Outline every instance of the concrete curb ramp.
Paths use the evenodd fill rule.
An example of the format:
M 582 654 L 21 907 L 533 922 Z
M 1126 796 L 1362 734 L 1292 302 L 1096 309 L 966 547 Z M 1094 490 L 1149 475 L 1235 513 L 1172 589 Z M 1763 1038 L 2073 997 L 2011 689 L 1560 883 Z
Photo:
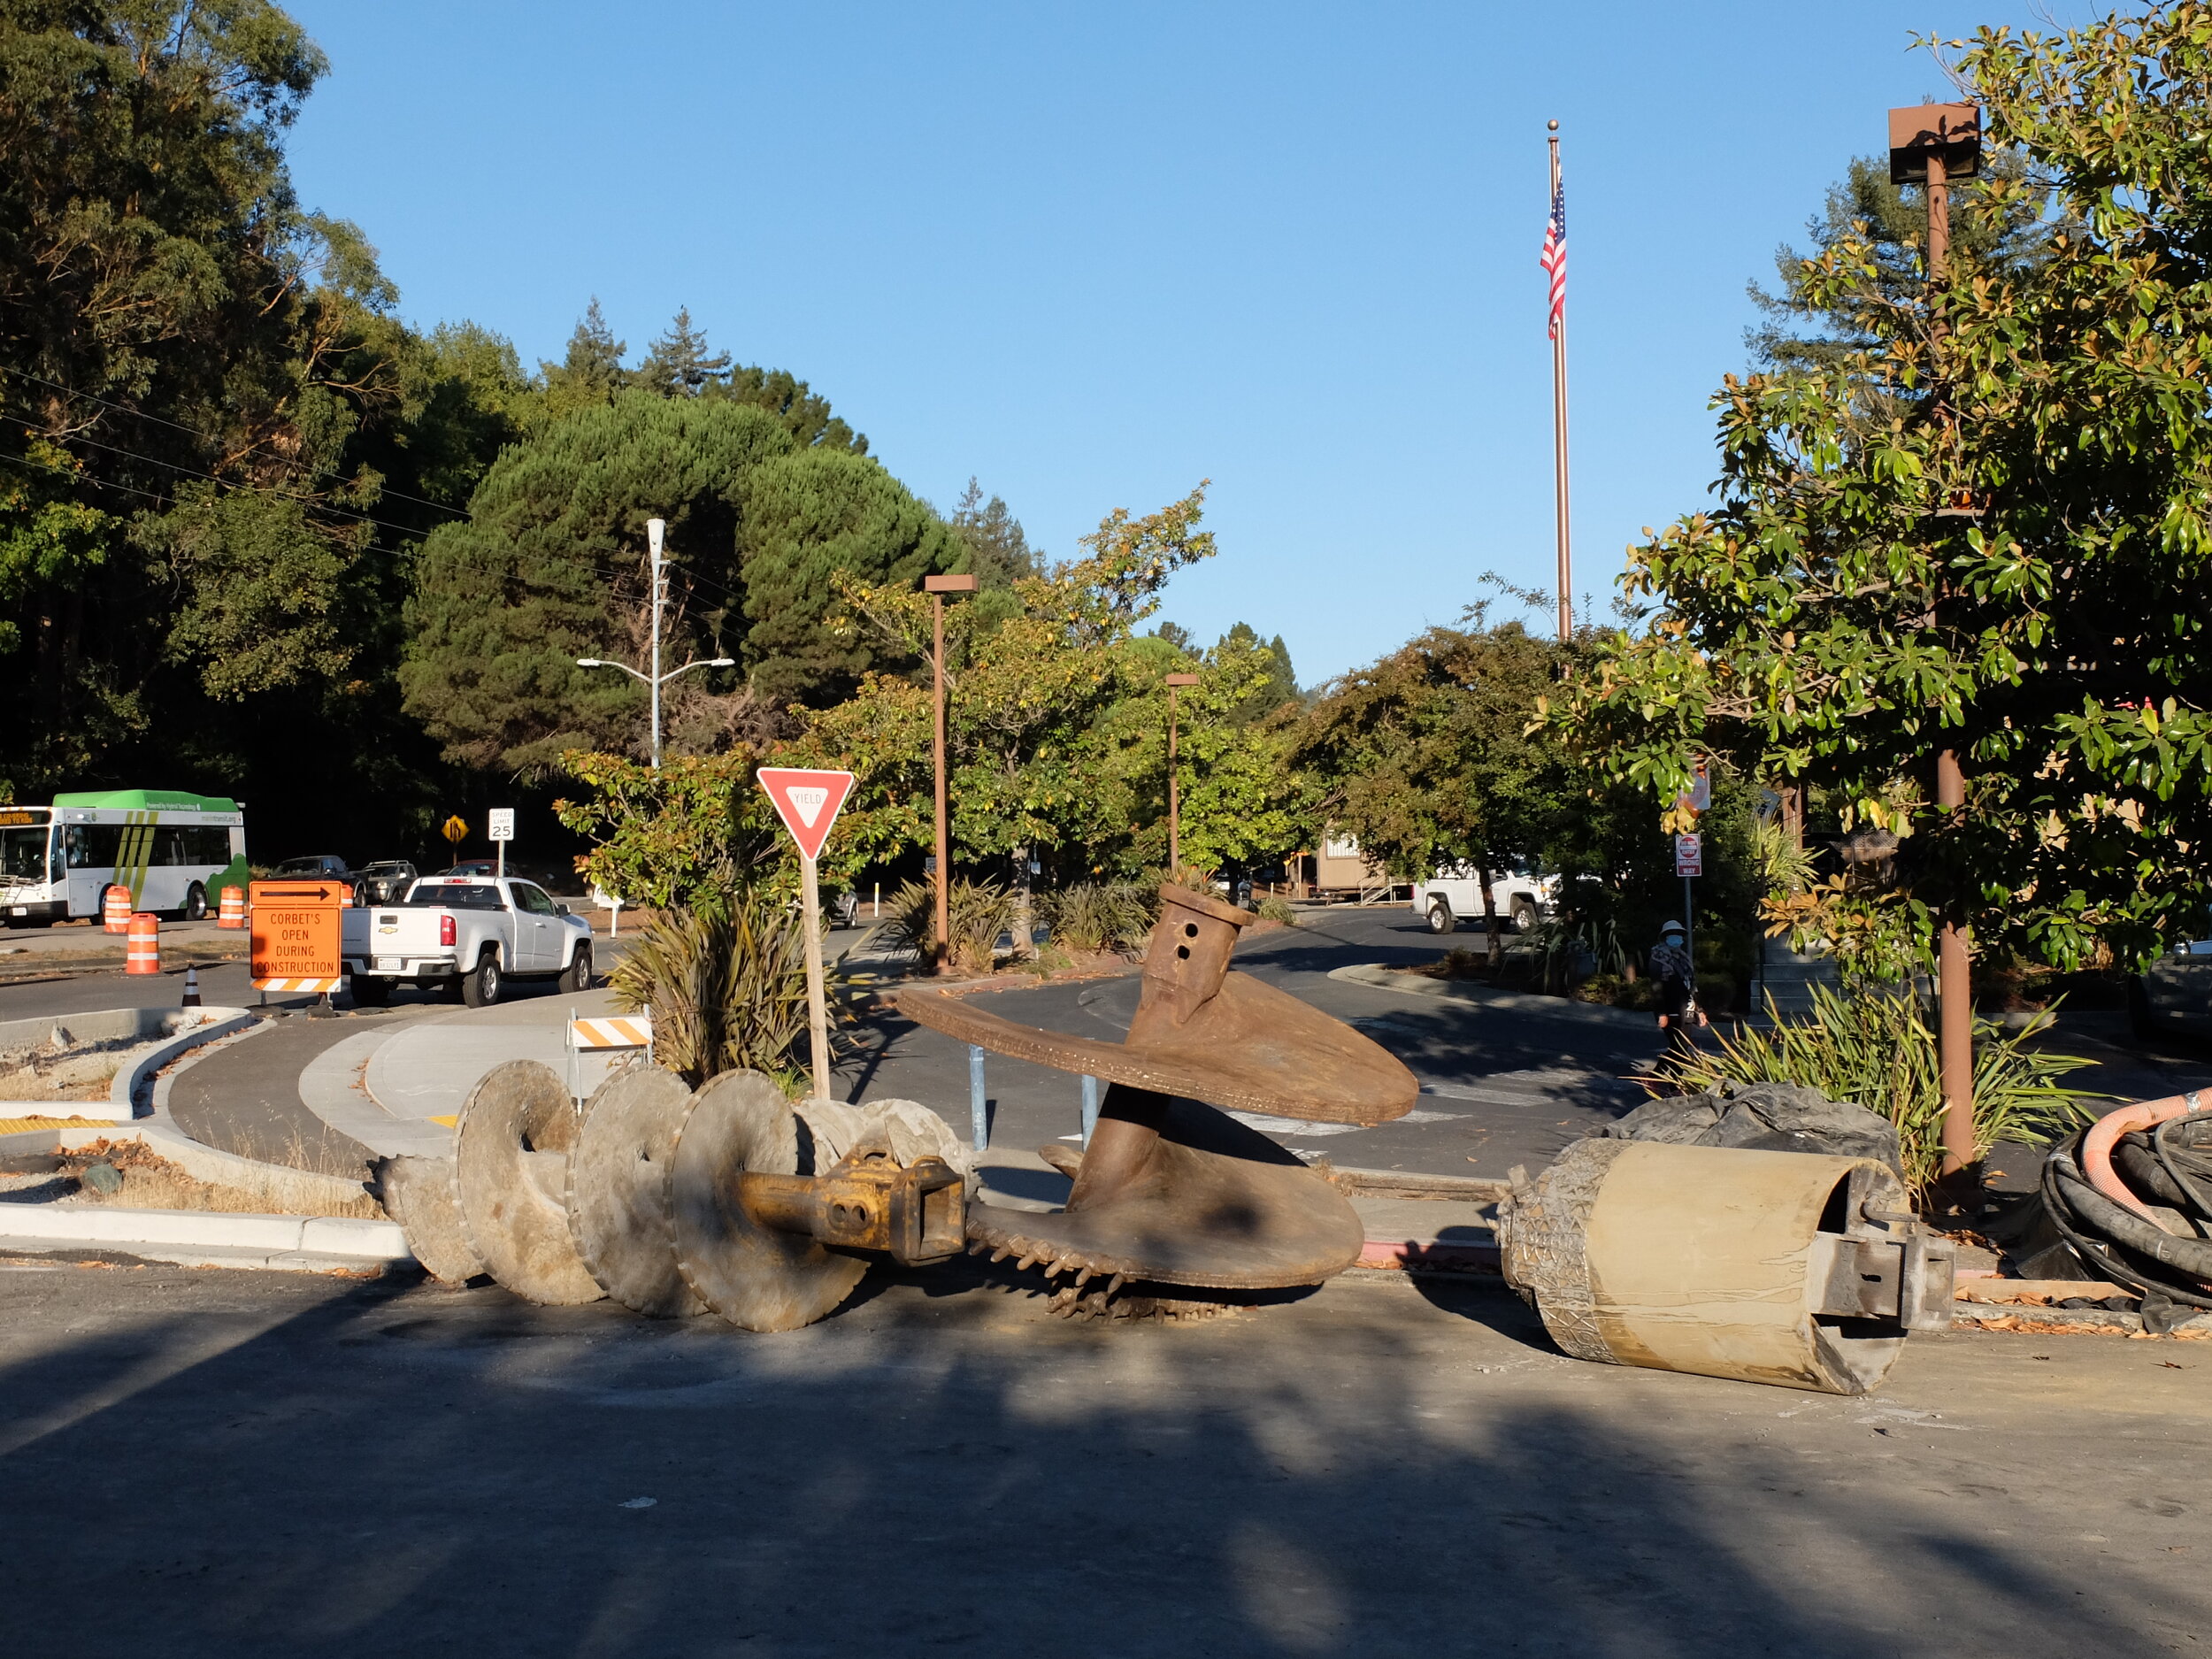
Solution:
M 1655 1016 L 1551 996 L 1496 991 L 1455 981 L 1434 979 L 1420 974 L 1394 971 L 1378 964 L 1355 964 L 1333 969 L 1327 977 L 1415 996 L 1464 1002 L 1482 1008 L 1637 1032 L 1656 1041 L 1659 1033 Z
M 184 1265 L 293 1269 L 377 1268 L 413 1259 L 396 1223 L 357 1218 L 145 1210 L 59 1203 L 0 1205 L 0 1250 L 19 1253 L 102 1250 Z

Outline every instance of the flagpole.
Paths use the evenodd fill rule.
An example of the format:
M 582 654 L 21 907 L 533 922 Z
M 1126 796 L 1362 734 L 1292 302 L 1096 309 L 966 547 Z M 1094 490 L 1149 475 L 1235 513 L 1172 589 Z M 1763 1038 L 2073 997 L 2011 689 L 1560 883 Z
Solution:
M 1569 640 L 1572 633 L 1566 343 L 1566 327 L 1563 308 L 1557 314 L 1551 330 L 1555 389 L 1555 457 L 1557 553 L 1557 624 L 1561 641 Z M 1558 201 L 1562 185 L 1557 120 L 1548 121 L 1551 200 Z

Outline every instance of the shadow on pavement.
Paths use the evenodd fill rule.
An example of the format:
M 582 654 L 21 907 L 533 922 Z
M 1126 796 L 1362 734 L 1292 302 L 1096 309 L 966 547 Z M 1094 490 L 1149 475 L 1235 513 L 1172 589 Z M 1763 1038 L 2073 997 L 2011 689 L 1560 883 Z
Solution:
M 1671 1406 L 1774 1422 L 1775 1394 L 1574 1363 L 1545 1354 L 1518 1306 L 1493 1292 L 1360 1292 L 1189 1326 L 1071 1326 L 1003 1288 L 939 1295 L 899 1284 L 806 1332 L 764 1339 L 703 1320 L 652 1325 L 611 1307 L 536 1310 L 500 1293 L 291 1281 L 275 1288 L 112 1274 L 127 1298 L 31 1353 L 19 1328 L 0 1375 L 0 1486 L 15 1517 L 11 1653 L 40 1654 L 854 1655 L 957 1649 L 985 1655 L 1578 1655 L 2148 1654 L 2164 1649 L 2102 1611 L 2154 1594 L 2139 1563 L 2101 1560 L 2093 1603 L 2032 1556 L 1955 1525 L 1948 1495 L 1824 1464 L 1745 1431 L 1688 1435 Z

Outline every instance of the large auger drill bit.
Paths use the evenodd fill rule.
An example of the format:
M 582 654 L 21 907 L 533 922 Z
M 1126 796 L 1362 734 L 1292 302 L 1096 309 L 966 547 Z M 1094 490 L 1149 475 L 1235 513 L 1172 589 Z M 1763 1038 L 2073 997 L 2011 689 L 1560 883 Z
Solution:
M 1101 1313 L 1125 1284 L 1248 1291 L 1319 1284 L 1356 1261 L 1364 1238 L 1357 1214 L 1335 1187 L 1273 1141 L 1214 1108 L 1371 1126 L 1404 1115 L 1417 1099 L 1418 1082 L 1395 1057 L 1346 1025 L 1227 965 L 1249 912 L 1169 884 L 1145 961 L 1140 1003 L 1124 1043 L 1113 1044 L 1018 1025 L 942 990 L 908 989 L 896 1003 L 911 1018 L 969 1043 L 1109 1082 L 1093 1137 L 1078 1164 L 1056 1145 L 1041 1154 L 1075 1178 L 1064 1210 L 1040 1214 L 972 1203 L 966 1225 L 971 1249 L 1073 1278 L 1063 1310 Z
M 787 1102 L 773 1080 L 750 1071 L 721 1074 L 694 1093 L 670 1072 L 635 1065 L 611 1076 L 580 1111 L 550 1067 L 521 1060 L 498 1067 L 481 1080 L 460 1113 L 455 1157 L 387 1159 L 379 1172 L 383 1198 L 428 1271 L 455 1284 L 483 1272 L 533 1302 L 568 1306 L 611 1297 L 650 1317 L 680 1317 L 710 1310 L 743 1329 L 790 1331 L 826 1317 L 854 1290 L 875 1257 L 912 1265 L 954 1256 L 963 1248 L 966 1156 L 948 1125 L 918 1102 L 890 1100 L 856 1108 L 821 1101 Z

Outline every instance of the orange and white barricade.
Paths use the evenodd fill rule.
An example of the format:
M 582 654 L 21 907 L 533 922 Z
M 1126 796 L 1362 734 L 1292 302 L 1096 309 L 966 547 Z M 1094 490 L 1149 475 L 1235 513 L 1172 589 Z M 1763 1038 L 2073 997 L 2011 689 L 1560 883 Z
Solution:
M 235 886 L 227 886 L 222 890 L 218 926 L 222 929 L 242 929 L 248 925 L 244 890 Z
M 111 934 L 128 934 L 132 930 L 133 906 L 129 891 L 119 886 L 111 886 L 105 890 L 103 901 L 103 926 L 105 933 Z
M 652 1048 L 652 1025 L 649 1008 L 635 1015 L 586 1018 L 571 1018 L 567 1029 L 572 1095 L 580 1100 L 587 1097 L 582 1080 L 582 1058 L 588 1054 L 611 1060 L 624 1051 L 643 1050 L 649 1063 Z
M 125 972 L 129 975 L 157 975 L 161 972 L 158 942 L 158 918 L 152 912 L 139 912 L 129 915 Z

